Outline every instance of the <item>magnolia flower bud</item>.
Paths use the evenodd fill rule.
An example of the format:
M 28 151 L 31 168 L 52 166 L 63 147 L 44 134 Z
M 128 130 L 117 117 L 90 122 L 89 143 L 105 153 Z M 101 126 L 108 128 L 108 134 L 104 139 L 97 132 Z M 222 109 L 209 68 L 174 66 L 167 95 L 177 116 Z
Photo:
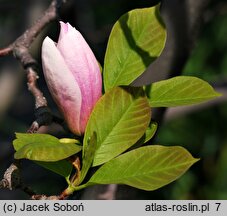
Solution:
M 42 47 L 42 62 L 44 75 L 51 94 L 63 115 L 67 123 L 70 130 L 75 134 L 80 135 L 84 133 L 88 119 L 95 104 L 102 94 L 102 82 L 100 69 L 97 61 L 92 51 L 81 34 L 68 23 L 66 24 L 60 21 L 61 28 L 59 38 L 57 44 L 48 37 L 44 39 Z

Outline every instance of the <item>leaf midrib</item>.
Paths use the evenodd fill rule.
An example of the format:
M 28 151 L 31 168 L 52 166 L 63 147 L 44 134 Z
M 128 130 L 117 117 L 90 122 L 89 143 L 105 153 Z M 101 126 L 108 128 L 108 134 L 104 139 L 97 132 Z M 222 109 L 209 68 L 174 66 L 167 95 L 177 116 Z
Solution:
M 182 163 L 179 165 L 175 166 L 171 166 L 167 168 L 152 170 L 154 171 L 141 173 L 140 174 L 139 176 L 138 174 L 136 175 L 125 176 L 124 178 L 120 178 L 110 179 L 109 180 L 107 179 L 106 181 L 118 181 L 120 182 L 126 179 L 129 180 L 127 179 L 133 178 L 142 177 L 147 175 L 150 174 L 157 172 L 161 172 L 169 169 L 176 168 L 177 168 L 184 165 L 193 164 L 193 159 L 192 162 L 186 162 Z M 194 160 L 195 162 L 197 161 L 195 160 Z
M 132 54 L 137 53 L 134 51 L 129 49 L 128 51 L 127 49 L 127 53 L 125 59 L 129 59 L 130 58 Z M 115 80 L 114 81 L 112 87 L 115 86 L 116 86 L 116 84 L 118 81 L 121 74 L 122 73 L 118 73 Z M 123 64 L 120 71 L 124 71 L 125 67 L 127 66 L 126 61 L 123 61 Z M 139 42 L 142 34 L 145 30 L 144 30 L 139 34 L 138 39 L 139 40 L 137 40 L 139 44 Z M 149 24 L 151 23 L 147 23 L 144 28 L 145 29 L 147 29 L 147 26 L 151 25 Z M 120 24 L 118 21 L 119 25 L 120 25 Z M 127 39 L 126 40 L 127 42 Z
M 104 144 L 106 140 L 109 136 L 116 128 L 118 125 L 126 115 L 127 113 L 128 115 L 129 111 L 133 105 L 137 102 L 139 98 L 137 98 L 134 102 L 129 105 L 129 106 L 123 114 L 119 119 L 120 120 L 116 122 L 112 128 L 113 129 L 109 131 L 106 135 L 102 141 L 101 143 L 100 141 L 100 145 L 97 146 L 99 146 L 97 150 L 95 155 L 96 155 L 101 146 L 103 146 L 103 142 Z M 131 96 L 130 99 L 132 102 Z M 97 157 L 93 157 L 95 158 Z
M 169 99 L 157 100 L 152 100 L 150 97 L 150 104 L 162 102 L 163 104 L 163 100 L 165 102 L 176 102 L 185 101 L 189 101 L 189 100 L 191 101 L 200 100 L 213 98 L 219 96 L 218 94 L 212 94 L 214 95 L 210 95 L 205 97 L 196 97 L 190 98 L 178 99 L 174 99 L 170 100 L 172 99 L 167 100 Z

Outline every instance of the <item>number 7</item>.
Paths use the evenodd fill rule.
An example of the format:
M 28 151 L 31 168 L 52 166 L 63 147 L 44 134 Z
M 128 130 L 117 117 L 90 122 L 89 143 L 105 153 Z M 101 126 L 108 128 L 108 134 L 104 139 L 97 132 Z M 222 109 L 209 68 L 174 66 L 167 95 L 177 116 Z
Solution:
M 216 210 L 217 211 L 218 211 L 221 204 L 222 203 L 214 203 L 217 205 Z

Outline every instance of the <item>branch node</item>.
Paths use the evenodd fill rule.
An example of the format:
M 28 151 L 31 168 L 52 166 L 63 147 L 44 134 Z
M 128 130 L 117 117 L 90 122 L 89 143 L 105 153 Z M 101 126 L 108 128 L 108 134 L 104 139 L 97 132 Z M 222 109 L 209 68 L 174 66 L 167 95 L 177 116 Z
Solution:
M 27 68 L 28 89 L 30 90 L 35 98 L 35 107 L 36 109 L 43 106 L 47 106 L 47 101 L 45 97 L 44 97 L 42 92 L 37 88 L 36 83 L 37 79 L 39 78 L 37 74 L 33 68 L 32 67 L 28 67 L 30 68 Z
M 22 45 L 17 45 L 14 47 L 13 54 L 15 57 L 16 58 L 20 61 L 24 69 L 25 69 L 32 66 L 33 67 L 37 68 L 37 62 L 31 55 L 26 47 Z
M 38 125 L 37 121 L 34 121 L 30 127 L 27 131 L 27 133 L 36 133 L 37 132 L 39 128 L 39 123 Z
M 20 177 L 20 173 L 18 168 L 15 164 L 11 164 L 11 166 L 5 171 L 3 181 L 2 179 L 4 188 L 9 188 L 7 189 L 12 190 L 19 187 L 21 183 Z

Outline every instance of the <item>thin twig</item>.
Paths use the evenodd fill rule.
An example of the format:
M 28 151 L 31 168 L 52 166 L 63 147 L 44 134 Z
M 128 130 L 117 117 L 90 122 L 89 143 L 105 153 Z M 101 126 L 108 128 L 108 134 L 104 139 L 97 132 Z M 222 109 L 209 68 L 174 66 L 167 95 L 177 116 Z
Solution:
M 13 53 L 15 57 L 19 60 L 22 65 L 27 73 L 28 88 L 33 95 L 35 99 L 35 108 L 43 107 L 47 107 L 47 101 L 42 92 L 37 85 L 38 73 L 38 69 L 37 71 L 38 66 L 36 60 L 30 55 L 29 49 L 35 38 L 38 36 L 45 26 L 52 21 L 57 19 L 58 15 L 58 9 L 62 4 L 67 2 L 67 0 L 53 0 L 48 8 L 40 18 L 28 29 L 18 38 L 11 44 L 5 48 L 0 50 L 0 56 L 4 56 Z M 41 125 L 38 124 L 38 121 L 34 121 L 28 131 L 29 133 L 33 133 L 38 131 L 38 130 Z
M 3 179 L 1 180 L 1 184 L 2 188 L 9 188 L 7 189 L 12 190 L 19 187 L 20 183 L 20 175 L 18 167 L 19 166 L 14 163 L 12 164 L 11 164 L 9 168 L 5 171 Z
M 18 38 L 11 44 L 4 48 L 0 50 L 0 57 L 12 54 L 18 59 L 25 70 L 27 74 L 28 86 L 29 91 L 31 92 L 35 99 L 35 108 L 37 109 L 41 107 L 47 107 L 47 101 L 44 96 L 42 92 L 37 85 L 38 73 L 38 69 L 37 71 L 38 66 L 36 60 L 30 55 L 29 49 L 35 39 L 40 33 L 43 29 L 48 24 L 52 21 L 57 19 L 58 15 L 58 9 L 62 4 L 67 2 L 67 0 L 53 0 L 48 8 L 40 18 L 28 29 Z M 11 190 L 18 188 L 22 189 L 26 193 L 34 199 L 59 199 L 59 196 L 54 196 L 48 197 L 44 195 L 36 195 L 35 192 L 25 185 L 21 180 L 19 169 L 16 163 L 13 163 L 5 172 L 3 179 L 0 182 L 0 188 L 7 188 Z M 40 125 L 39 126 L 38 121 L 34 121 L 28 132 L 35 132 L 39 129 Z
M 62 199 L 58 196 L 53 196 L 39 195 L 34 195 L 30 198 L 33 200 L 60 200 Z
M 0 50 L 0 56 L 5 56 L 11 53 L 13 49 L 13 47 L 11 46 L 9 46 Z
M 19 59 L 23 67 L 26 68 L 34 64 L 35 64 L 36 67 L 36 62 L 32 56 L 30 54 L 28 49 L 29 49 L 34 40 L 40 33 L 43 30 L 45 26 L 58 17 L 58 9 L 59 5 L 57 0 L 53 0 L 50 5 L 49 7 L 39 19 L 28 29 L 18 38 L 16 39 L 14 43 L 9 46 L 13 48 L 13 52 L 15 56 L 15 57 Z
M 7 47 L 0 50 L 0 56 L 4 56 L 9 54 L 13 52 L 17 58 L 21 61 L 21 62 L 24 67 L 30 58 L 34 59 L 30 56 L 26 61 L 22 61 L 24 60 L 24 54 L 29 53 L 28 50 L 34 40 L 48 23 L 54 20 L 58 17 L 58 9 L 62 3 L 68 2 L 66 1 L 65 1 L 53 0 L 48 8 L 40 18 L 28 29 L 19 37 L 11 44 Z

